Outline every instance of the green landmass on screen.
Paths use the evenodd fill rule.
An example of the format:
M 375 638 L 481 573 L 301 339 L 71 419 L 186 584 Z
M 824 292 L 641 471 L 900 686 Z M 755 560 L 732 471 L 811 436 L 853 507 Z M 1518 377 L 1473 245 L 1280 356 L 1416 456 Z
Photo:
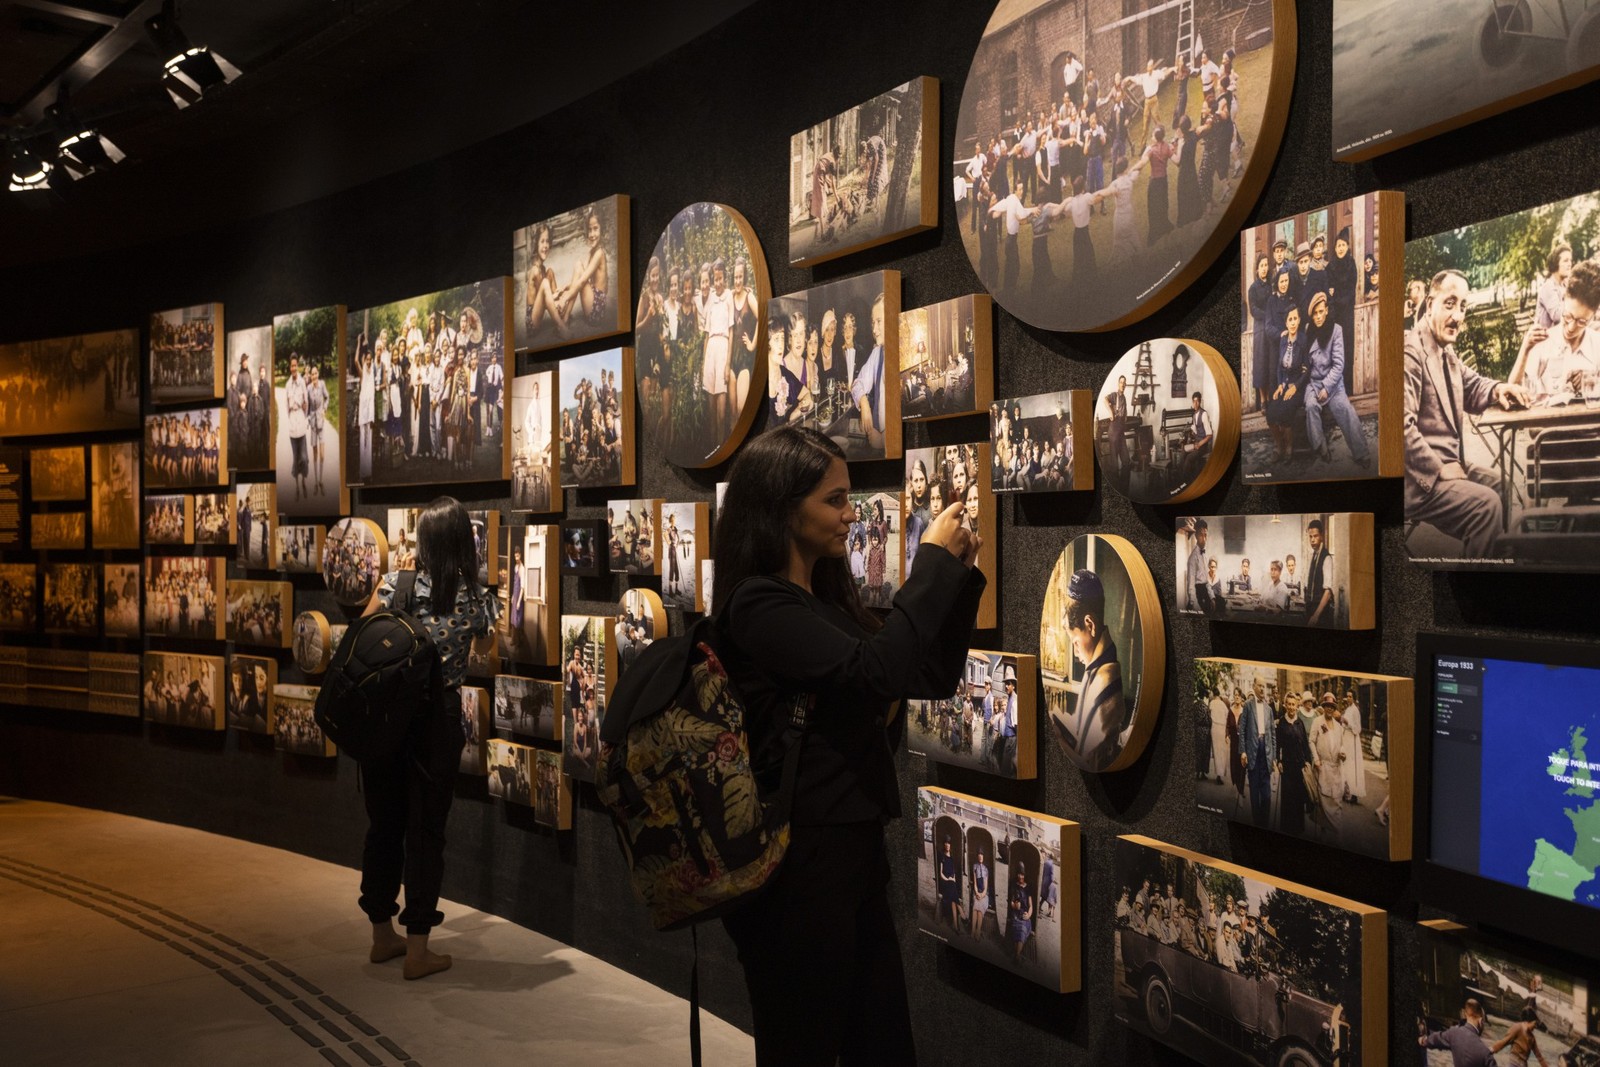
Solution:
M 1575 900 L 1578 886 L 1594 877 L 1594 870 L 1581 867 L 1571 856 L 1541 837 L 1535 844 L 1535 856 L 1528 870 L 1528 888 L 1544 894 L 1571 901 Z

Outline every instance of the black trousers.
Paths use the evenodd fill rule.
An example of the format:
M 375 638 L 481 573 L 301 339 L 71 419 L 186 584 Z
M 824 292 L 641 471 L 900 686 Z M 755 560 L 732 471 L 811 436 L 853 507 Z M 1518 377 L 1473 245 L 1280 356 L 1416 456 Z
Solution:
M 756 899 L 723 921 L 737 947 L 751 998 L 758 1067 L 830 1067 L 834 1064 L 897 1067 L 916 1064 L 902 960 L 887 896 L 889 870 L 880 822 L 794 828 L 789 850 L 776 876 Z
M 447 690 L 440 713 L 426 716 L 403 754 L 392 762 L 362 762 L 361 773 L 364 799 L 370 823 L 363 851 L 360 908 L 372 923 L 383 923 L 397 915 L 407 934 L 426 934 L 444 920 L 437 906 L 442 881 L 446 823 L 454 795 L 454 778 L 465 741 L 460 720 L 459 689 Z M 403 882 L 406 900 L 404 911 L 396 903 Z

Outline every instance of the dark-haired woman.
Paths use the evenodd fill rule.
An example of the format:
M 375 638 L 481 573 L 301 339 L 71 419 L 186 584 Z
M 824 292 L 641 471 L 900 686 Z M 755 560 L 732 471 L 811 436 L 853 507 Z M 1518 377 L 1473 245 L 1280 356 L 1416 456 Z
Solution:
M 1200 137 L 1193 129 L 1191 119 L 1185 114 L 1179 118 L 1176 128 L 1178 174 L 1176 185 L 1177 210 L 1176 226 L 1181 227 L 1198 219 L 1202 211 L 1201 189 L 1197 172 L 1197 159 Z
M 473 534 L 467 511 L 459 501 L 445 495 L 429 504 L 417 521 L 417 573 L 410 603 L 395 603 L 398 570 L 385 574 L 363 614 L 392 609 L 408 611 L 429 633 L 440 653 L 444 686 L 441 704 L 418 722 L 403 753 L 393 762 L 364 761 L 361 766 L 364 799 L 370 822 L 363 853 L 360 907 L 372 923 L 373 941 L 369 957 L 375 964 L 404 955 L 403 977 L 413 980 L 449 968 L 452 957 L 429 951 L 429 932 L 444 919 L 437 906 L 443 871 L 444 830 L 453 797 L 455 772 L 466 740 L 461 721 L 460 692 L 472 648 L 485 653 L 494 642 L 493 627 L 500 610 L 497 598 L 478 584 Z M 404 911 L 396 905 L 402 880 L 407 894 Z M 402 939 L 391 921 L 397 912 L 406 934 Z
M 1327 268 L 1331 317 L 1340 330 L 1346 349 L 1344 384 L 1346 393 L 1353 396 L 1356 392 L 1354 380 L 1355 356 L 1355 307 L 1360 296 L 1360 275 L 1351 245 L 1350 229 L 1347 225 L 1339 230 L 1334 240 L 1334 255 Z
M 947 697 L 957 686 L 985 577 L 973 567 L 980 543 L 962 524 L 962 505 L 955 504 L 928 524 L 910 574 L 882 620 L 863 609 L 845 557 L 852 520 L 849 471 L 839 445 L 812 428 L 782 427 L 755 438 L 735 462 L 717 521 L 714 607 L 724 638 L 724 663 L 748 709 L 754 764 L 766 788 L 776 788 L 782 736 L 794 712 L 806 708 L 806 725 L 791 811 L 792 837 L 784 862 L 759 895 L 724 920 L 746 972 L 759 1065 L 911 1064 L 915 1056 L 904 977 L 887 891 L 889 872 L 882 826 L 900 812 L 893 751 L 903 735 L 904 719 L 894 711 L 902 699 Z
M 1244 325 L 1252 331 L 1252 383 L 1255 389 L 1258 409 L 1265 409 L 1267 396 L 1273 387 L 1273 354 L 1278 333 L 1270 331 L 1269 307 L 1271 298 L 1270 273 L 1270 257 L 1263 253 L 1256 257 L 1254 275 L 1247 291 L 1248 320 Z

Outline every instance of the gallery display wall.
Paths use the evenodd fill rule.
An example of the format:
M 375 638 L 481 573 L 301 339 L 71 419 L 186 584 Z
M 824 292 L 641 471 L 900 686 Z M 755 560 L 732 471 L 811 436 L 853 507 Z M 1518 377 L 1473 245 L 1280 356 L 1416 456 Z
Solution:
M 961 94 L 992 5 L 949 2 L 811 5 L 802 26 L 792 8 L 764 0 L 653 66 L 527 127 L 370 184 L 291 209 L 152 245 L 0 273 L 5 341 L 138 327 L 157 309 L 222 302 L 230 330 L 262 325 L 295 308 L 377 308 L 404 293 L 428 293 L 514 273 L 514 231 L 617 193 L 629 197 L 632 293 L 636 293 L 653 245 L 684 206 L 706 201 L 736 208 L 761 242 L 774 298 L 881 271 L 897 272 L 903 309 L 983 292 L 966 249 L 967 207 L 950 202 L 951 177 L 971 151 L 953 143 Z M 1412 1061 L 1419 941 L 1413 920 L 1438 917 L 1416 893 L 1408 867 L 1215 817 L 1196 807 L 1196 767 L 1208 742 L 1196 725 L 1195 660 L 1213 656 L 1402 678 L 1414 674 L 1414 634 L 1426 629 L 1593 637 L 1594 575 L 1433 573 L 1409 562 L 1401 479 L 1246 486 L 1235 457 L 1217 484 L 1180 506 L 1137 503 L 1095 478 L 1093 492 L 995 494 L 996 626 L 976 632 L 972 648 L 1034 657 L 1056 559 L 1081 534 L 1125 537 L 1147 562 L 1164 609 L 1165 692 L 1145 748 L 1124 770 L 1087 775 L 1054 743 L 1039 738 L 1033 776 L 1008 779 L 901 751 L 902 808 L 916 813 L 919 787 L 932 786 L 1078 824 L 1082 881 L 1081 992 L 1061 994 L 918 932 L 921 829 L 913 816 L 888 827 L 893 890 L 916 1028 L 926 1062 L 966 1062 L 1004 1050 L 1013 1058 L 1060 1063 L 1182 1063 L 1180 1055 L 1120 1024 L 1112 976 L 1119 835 L 1140 835 L 1388 912 L 1390 1060 Z M 275 751 L 271 739 L 235 730 L 207 734 L 124 718 L 0 707 L 0 793 L 102 807 L 246 838 L 353 865 L 366 824 L 351 761 Z M 1331 16 L 1323 4 L 1299 9 L 1298 58 L 1282 146 L 1244 228 L 1286 218 L 1380 188 L 1405 192 L 1405 236 L 1413 239 L 1592 190 L 1600 170 L 1600 141 L 1587 121 L 1600 97 L 1592 86 L 1357 165 L 1330 159 Z M 587 783 L 574 786 L 571 831 L 550 831 L 532 808 L 492 801 L 487 780 L 463 775 L 451 818 L 443 895 L 505 916 L 685 994 L 689 938 L 655 934 L 629 889 L 607 815 Z M 791 202 L 792 136 L 922 75 L 939 79 L 938 227 L 805 269 L 791 264 Z M 1273 515 L 1370 514 L 1373 531 L 1374 627 L 1318 633 L 1185 616 L 1177 609 L 1181 516 Z M 1189 338 L 1217 349 L 1239 375 L 1241 307 L 1238 247 L 1230 243 L 1200 277 L 1143 322 L 1101 334 L 1062 334 L 1031 327 L 995 306 L 995 398 L 1084 389 L 1096 398 L 1121 356 L 1150 338 Z M 640 433 L 632 485 L 564 490 L 561 515 L 518 515 L 518 523 L 604 521 L 610 500 L 711 501 L 728 464 L 690 470 L 667 464 Z M 353 488 L 349 512 L 388 530 L 390 514 L 449 491 L 472 509 L 513 512 L 508 480 Z M 748 1027 L 748 1006 L 732 947 L 713 924 L 703 941 L 702 997 L 708 1009 Z M 659 576 L 605 572 L 562 580 L 561 615 L 611 615 L 627 587 L 661 589 Z M 903 423 L 903 451 L 987 440 L 986 414 Z M 334 625 L 350 617 L 316 574 L 288 573 L 296 612 L 319 610 Z M 907 470 L 899 456 L 851 464 L 856 491 L 899 495 Z M 518 374 L 548 370 L 628 341 L 609 338 L 514 357 Z M 171 637 L 147 643 L 167 653 L 217 653 L 221 646 Z M 285 686 L 316 682 L 283 657 L 276 680 Z M 6 634 L 6 646 L 47 647 L 66 639 Z M 804 48 L 810 24 L 840 28 Z M 668 626 L 676 632 L 686 615 L 668 600 Z M 753 433 L 773 418 L 762 403 Z

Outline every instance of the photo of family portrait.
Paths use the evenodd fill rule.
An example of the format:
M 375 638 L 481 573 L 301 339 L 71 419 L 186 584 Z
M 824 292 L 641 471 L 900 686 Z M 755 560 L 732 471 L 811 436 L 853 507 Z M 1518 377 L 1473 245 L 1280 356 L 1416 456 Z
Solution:
M 277 685 L 273 691 L 272 705 L 274 746 L 276 750 L 300 756 L 335 757 L 338 749 L 317 724 L 314 717 L 314 706 L 321 687 L 301 685 Z
M 36 448 L 29 451 L 30 478 L 29 483 L 30 497 L 34 502 L 83 501 L 86 496 L 86 473 L 84 451 L 82 445 L 51 448 Z
M 163 405 L 221 399 L 224 394 L 224 358 L 225 338 L 222 303 L 212 303 L 154 313 L 149 321 L 149 399 L 152 404 Z
M 1087 438 L 1094 423 L 1092 418 L 1093 394 L 1087 390 L 1070 390 L 995 401 L 989 407 L 992 457 L 990 472 L 991 491 L 997 493 L 1055 492 L 1092 489 L 1094 485 L 1093 450 Z
M 559 368 L 561 486 L 584 488 L 633 484 L 635 475 L 634 420 L 634 350 L 623 347 L 563 360 Z
M 961 679 L 950 697 L 936 700 L 919 699 L 906 702 L 908 751 L 928 759 L 1014 779 L 1033 778 L 1036 772 L 1036 710 L 1038 659 L 1031 655 L 969 650 Z
M 1222 516 L 1181 516 L 1176 519 L 1176 607 L 1179 615 L 1220 620 L 1343 630 L 1371 629 L 1375 624 L 1373 517 L 1371 513 L 1320 513 Z
M 99 573 L 97 565 L 88 563 L 49 563 L 43 565 L 43 629 L 45 633 L 67 634 L 82 637 L 94 637 L 100 633 Z
M 899 320 L 899 372 L 901 415 L 904 420 L 927 420 L 979 413 L 988 408 L 994 392 L 992 298 L 982 294 L 965 296 L 900 313 Z
M 1094 411 L 1094 440 L 1103 482 L 1136 503 L 1179 502 L 1197 497 L 1217 482 L 1233 460 L 1239 433 L 1239 390 L 1229 365 L 1214 348 L 1192 340 L 1161 338 L 1143 342 L 1127 352 L 1113 367 L 1100 389 Z
M 144 631 L 147 635 L 221 641 L 225 639 L 225 602 L 226 560 L 220 557 L 174 557 L 151 555 L 145 560 Z
M 145 416 L 142 454 L 145 486 L 152 489 L 213 487 L 227 485 L 229 473 L 226 449 L 226 408 L 214 407 Z
M 138 430 L 141 424 L 140 395 L 140 334 L 137 328 L 0 345 L 0 438 L 116 430 Z
M 513 511 L 551 512 L 561 510 L 562 496 L 555 480 L 557 462 L 554 429 L 557 417 L 557 376 L 555 370 L 515 376 L 512 380 L 509 425 L 511 456 L 511 506 Z
M 140 504 L 140 476 L 139 443 L 130 441 L 91 445 L 90 450 L 91 461 L 92 545 L 95 549 L 139 548 Z
M 563 615 L 561 621 L 563 662 L 562 671 L 563 700 L 562 771 L 578 781 L 594 782 L 599 748 L 599 732 L 608 696 L 608 680 L 616 669 L 616 649 L 609 639 L 613 620 L 605 616 Z
M 514 342 L 516 351 L 541 351 L 627 332 L 630 303 L 630 199 L 625 195 L 614 195 L 513 231 L 513 292 Z
M 850 493 L 850 500 L 854 513 L 847 541 L 847 559 L 862 605 L 887 612 L 909 569 L 905 564 L 905 541 L 902 535 L 902 499 L 894 493 L 865 491 Z
M 662 503 L 661 508 L 662 598 L 667 605 L 691 612 L 702 612 L 709 609 L 709 597 L 701 586 L 699 579 L 700 566 L 707 559 L 710 531 L 710 506 L 702 502 Z
M 274 469 L 275 455 L 273 447 L 272 420 L 276 407 L 273 390 L 273 328 L 268 325 L 249 329 L 229 332 L 226 339 L 227 363 L 227 443 L 230 466 L 241 471 L 270 471 Z
M 257 734 L 270 734 L 272 730 L 272 694 L 277 685 L 278 665 L 276 660 L 264 657 L 234 655 L 228 660 L 227 725 L 231 728 Z
M 227 727 L 224 689 L 224 665 L 221 657 L 148 651 L 144 653 L 142 699 L 145 717 L 151 722 L 192 729 L 220 731 Z
M 329 306 L 274 317 L 271 427 L 274 434 L 272 465 L 284 514 L 296 516 L 336 516 L 348 511 L 340 440 L 343 415 L 346 309 L 342 306 Z
M 371 520 L 347 516 L 334 524 L 325 535 L 322 556 L 322 572 L 326 585 L 341 605 L 352 608 L 366 606 L 388 568 L 388 543 L 383 531 Z
M 905 483 L 901 509 L 904 517 L 904 574 L 910 576 L 923 534 L 937 517 L 954 504 L 964 504 L 962 523 L 982 540 L 976 563 L 987 575 L 996 573 L 999 525 L 987 471 L 991 462 L 990 445 L 985 442 L 947 445 L 907 450 L 904 454 Z M 996 584 L 989 584 L 982 593 L 975 625 L 981 629 L 998 625 Z

